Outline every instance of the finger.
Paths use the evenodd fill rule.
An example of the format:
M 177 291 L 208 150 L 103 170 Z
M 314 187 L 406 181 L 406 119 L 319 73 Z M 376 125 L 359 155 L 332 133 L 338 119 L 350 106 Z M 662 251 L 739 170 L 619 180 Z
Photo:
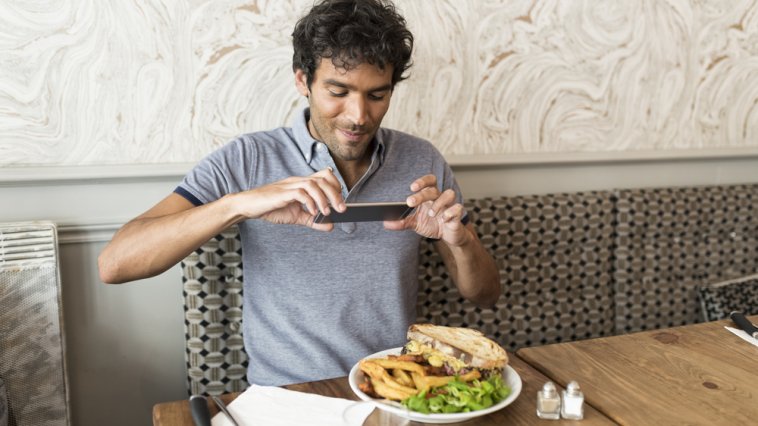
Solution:
M 310 198 L 315 202 L 319 209 L 323 214 L 328 215 L 331 207 L 330 197 L 335 198 L 334 194 L 340 192 L 334 189 L 333 185 L 327 182 L 326 178 L 311 175 L 293 184 L 294 188 L 305 191 Z
M 326 195 L 329 203 L 332 207 L 341 212 L 342 212 L 346 209 L 343 197 L 342 196 L 342 187 L 341 183 L 334 173 L 332 167 L 328 167 L 312 175 L 312 176 L 321 178 L 320 184 L 323 183 L 327 185 L 321 187 Z
M 297 201 L 305 207 L 310 216 L 314 216 L 318 214 L 319 208 L 314 200 L 306 190 L 302 188 L 294 188 L 290 190 L 292 194 L 291 198 Z
M 428 174 L 421 177 L 412 182 L 410 186 L 411 191 L 417 192 L 423 189 L 423 188 L 432 186 L 435 187 L 437 186 L 437 180 L 436 176 L 432 174 Z
M 464 213 L 464 208 L 459 202 L 450 207 L 445 210 L 441 215 L 443 222 L 447 223 L 451 223 L 460 222 Z
M 428 213 L 429 217 L 434 217 L 440 212 L 444 211 L 451 205 L 455 202 L 455 193 L 452 189 L 448 189 L 441 194 L 433 203 Z
M 426 187 L 422 189 L 418 192 L 410 196 L 406 199 L 406 203 L 411 207 L 416 207 L 422 204 L 427 201 L 433 201 L 437 199 L 440 195 L 439 191 L 435 186 L 430 187 Z

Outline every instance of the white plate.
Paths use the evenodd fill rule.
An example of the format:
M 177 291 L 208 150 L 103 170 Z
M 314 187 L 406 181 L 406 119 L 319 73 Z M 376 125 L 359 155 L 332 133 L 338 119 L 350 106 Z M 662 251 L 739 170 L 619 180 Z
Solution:
M 512 367 L 508 366 L 503 370 L 503 381 L 512 390 L 507 398 L 488 408 L 480 410 L 464 413 L 436 414 L 424 414 L 410 410 L 399 403 L 383 399 L 376 399 L 372 398 L 360 390 L 358 385 L 364 381 L 364 375 L 357 364 L 352 367 L 349 376 L 349 383 L 352 390 L 361 400 L 373 402 L 376 407 L 413 421 L 429 423 L 450 423 L 461 422 L 497 411 L 512 403 L 520 394 L 522 387 L 522 382 L 520 376 Z M 375 353 L 365 358 L 382 358 L 388 355 L 399 355 L 402 348 L 395 348 Z

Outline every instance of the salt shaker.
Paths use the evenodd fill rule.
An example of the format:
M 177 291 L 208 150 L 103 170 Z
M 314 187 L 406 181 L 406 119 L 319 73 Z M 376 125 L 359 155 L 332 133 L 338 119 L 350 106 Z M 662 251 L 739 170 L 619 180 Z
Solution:
M 568 383 L 566 389 L 562 393 L 561 416 L 565 419 L 579 420 L 583 418 L 583 403 L 584 397 L 579 385 L 575 380 Z
M 560 397 L 553 382 L 549 381 L 544 384 L 542 389 L 537 394 L 537 417 L 544 419 L 560 419 L 561 403 Z

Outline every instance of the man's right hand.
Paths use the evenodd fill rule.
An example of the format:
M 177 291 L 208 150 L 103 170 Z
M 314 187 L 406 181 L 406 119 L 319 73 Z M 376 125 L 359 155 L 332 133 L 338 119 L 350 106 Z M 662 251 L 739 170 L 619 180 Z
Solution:
M 98 263 L 102 282 L 117 283 L 150 277 L 163 272 L 178 262 L 210 238 L 232 225 L 248 219 L 262 219 L 273 223 L 305 225 L 320 231 L 331 231 L 334 224 L 314 224 L 315 215 L 320 211 L 326 213 L 331 207 L 341 212 L 346 209 L 341 193 L 339 181 L 329 168 L 305 177 L 292 177 L 247 191 L 227 195 L 217 200 L 195 208 L 186 198 L 173 193 L 141 215 L 125 224 L 115 235 L 99 256 Z
M 249 206 L 243 207 L 243 215 L 249 218 L 259 218 L 277 224 L 297 224 L 307 226 L 317 230 L 328 231 L 333 230 L 333 224 L 329 223 L 318 224 L 314 222 L 315 215 L 319 212 L 329 214 L 331 207 L 342 213 L 346 208 L 341 193 L 341 185 L 331 169 L 327 168 L 311 175 L 303 177 L 292 177 L 253 189 L 239 194 L 241 201 L 250 197 L 252 201 Z

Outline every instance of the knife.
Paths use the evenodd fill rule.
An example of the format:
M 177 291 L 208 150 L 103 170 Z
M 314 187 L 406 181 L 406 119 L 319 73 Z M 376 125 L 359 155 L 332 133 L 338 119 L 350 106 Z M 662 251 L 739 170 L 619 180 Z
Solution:
M 189 400 L 191 414 L 195 424 L 195 426 L 211 426 L 210 414 L 206 398 L 201 395 L 192 395 Z
M 744 315 L 744 314 L 738 311 L 733 311 L 729 315 L 733 322 L 749 335 L 758 340 L 758 328 L 751 323 Z

